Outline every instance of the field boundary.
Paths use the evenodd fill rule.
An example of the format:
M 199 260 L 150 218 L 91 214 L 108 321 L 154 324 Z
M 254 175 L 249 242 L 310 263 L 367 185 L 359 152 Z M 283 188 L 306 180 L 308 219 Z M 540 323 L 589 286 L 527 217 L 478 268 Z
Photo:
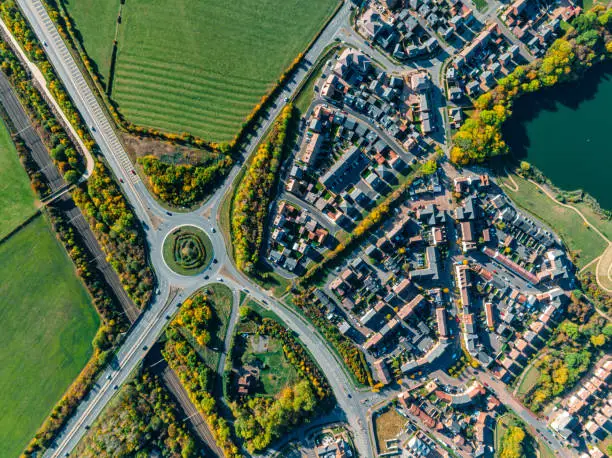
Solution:
M 18 233 L 40 215 L 42 214 L 40 207 L 33 214 L 28 217 L 24 221 L 14 228 L 7 234 L 4 237 L 0 238 L 0 245 L 6 243 L 7 241 Z

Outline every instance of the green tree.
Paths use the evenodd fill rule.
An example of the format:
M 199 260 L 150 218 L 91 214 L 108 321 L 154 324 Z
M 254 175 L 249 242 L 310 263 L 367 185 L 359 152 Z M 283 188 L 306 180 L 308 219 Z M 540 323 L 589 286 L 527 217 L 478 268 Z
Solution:
M 68 184 L 77 184 L 79 181 L 81 175 L 75 170 L 72 169 L 67 171 L 64 175 L 64 178 Z

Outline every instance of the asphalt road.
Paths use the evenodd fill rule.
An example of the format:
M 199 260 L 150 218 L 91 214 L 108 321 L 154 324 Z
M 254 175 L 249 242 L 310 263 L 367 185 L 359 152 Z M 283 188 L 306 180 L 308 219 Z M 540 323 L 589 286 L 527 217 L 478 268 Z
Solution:
M 365 413 L 353 396 L 354 388 L 342 365 L 328 347 L 325 339 L 300 317 L 287 309 L 236 271 L 228 255 L 217 221 L 222 196 L 229 186 L 216 192 L 202 208 L 190 213 L 168 215 L 165 209 L 157 203 L 137 176 L 124 148 L 49 17 L 40 0 L 18 0 L 19 4 L 38 38 L 46 43 L 45 50 L 49 59 L 87 124 L 103 155 L 116 176 L 123 180 L 122 187 L 136 214 L 143 223 L 150 250 L 150 258 L 158 279 L 158 293 L 148 308 L 134 324 L 118 352 L 115 362 L 101 374 L 94 389 L 80 405 L 45 456 L 52 457 L 63 456 L 71 451 L 85 433 L 85 426 L 91 425 L 120 386 L 127 380 L 146 352 L 155 342 L 183 299 L 205 284 L 220 280 L 239 290 L 246 287 L 256 299 L 268 304 L 299 336 L 324 371 L 355 435 L 355 441 L 361 454 L 366 457 L 372 456 L 370 439 L 365 430 Z M 218 263 L 213 265 L 203 274 L 193 277 L 184 277 L 176 274 L 167 267 L 161 255 L 161 246 L 166 235 L 177 227 L 186 224 L 193 224 L 205 230 L 211 239 Z M 306 54 L 303 64 L 273 104 L 266 117 L 244 149 L 245 156 L 251 153 L 284 106 L 284 99 L 293 93 L 326 46 L 332 42 L 340 25 L 348 23 L 350 8 L 346 3 Z M 234 180 L 239 168 L 234 168 L 226 181 L 226 185 Z M 210 280 L 204 280 L 204 275 L 209 275 Z

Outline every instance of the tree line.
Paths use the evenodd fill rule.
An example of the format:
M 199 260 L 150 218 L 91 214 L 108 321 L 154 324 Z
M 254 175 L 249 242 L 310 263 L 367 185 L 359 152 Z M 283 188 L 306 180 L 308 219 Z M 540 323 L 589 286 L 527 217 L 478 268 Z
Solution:
M 372 386 L 373 382 L 372 376 L 364 355 L 362 351 L 347 337 L 340 333 L 336 325 L 327 319 L 326 315 L 326 311 L 314 297 L 311 291 L 307 291 L 293 295 L 293 302 L 296 307 L 300 308 L 310 321 L 317 327 L 318 331 L 322 333 L 328 343 L 330 343 L 339 354 L 347 368 L 353 375 L 357 381 L 363 385 Z
M 283 110 L 265 141 L 261 143 L 257 150 L 250 159 L 249 165 L 244 176 L 238 185 L 234 196 L 231 211 L 231 229 L 235 260 L 238 268 L 249 275 L 257 275 L 257 266 L 264 237 L 264 226 L 267 219 L 269 204 L 273 194 L 279 168 L 290 144 L 288 130 L 294 114 L 293 105 L 288 105 Z
M 154 278 L 153 273 L 148 263 L 146 252 L 146 243 L 140 223 L 106 166 L 102 162 L 97 161 L 93 172 L 88 181 L 75 189 L 72 197 L 88 219 L 90 225 L 109 261 L 118 274 L 124 288 L 130 297 L 140 308 L 144 308 L 150 299 L 154 286 Z
M 458 165 L 463 165 L 482 162 L 491 157 L 508 153 L 508 147 L 502 136 L 501 127 L 511 114 L 513 104 L 516 99 L 526 94 L 532 93 L 544 88 L 575 80 L 585 71 L 597 63 L 612 57 L 612 10 L 597 6 L 590 11 L 583 13 L 573 20 L 572 26 L 563 38 L 557 39 L 546 52 L 543 58 L 525 66 L 519 66 L 507 76 L 499 80 L 497 86 L 491 91 L 480 96 L 474 103 L 475 111 L 454 136 L 451 152 L 451 161 Z

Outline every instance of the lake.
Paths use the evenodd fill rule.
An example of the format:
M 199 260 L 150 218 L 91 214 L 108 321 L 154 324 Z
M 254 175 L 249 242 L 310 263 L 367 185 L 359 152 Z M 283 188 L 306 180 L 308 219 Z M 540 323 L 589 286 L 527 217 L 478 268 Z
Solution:
M 503 134 L 515 157 L 520 160 L 526 160 L 538 168 L 557 186 L 566 190 L 583 189 L 597 199 L 603 208 L 612 210 L 612 62 L 606 62 L 591 69 L 577 82 L 562 85 L 522 97 L 515 103 L 512 117 L 503 125 Z

